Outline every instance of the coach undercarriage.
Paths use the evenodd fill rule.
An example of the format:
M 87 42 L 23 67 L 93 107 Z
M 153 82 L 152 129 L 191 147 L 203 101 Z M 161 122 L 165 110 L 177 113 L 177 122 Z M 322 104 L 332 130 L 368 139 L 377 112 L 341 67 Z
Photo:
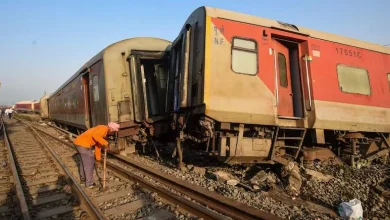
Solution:
M 287 191 L 293 194 L 298 194 L 302 183 L 301 174 L 301 169 L 310 168 L 317 163 L 332 164 L 346 164 L 356 168 L 369 165 L 373 162 L 387 163 L 389 154 L 389 134 L 379 133 L 355 132 L 327 130 L 318 132 L 316 129 L 311 129 L 291 127 L 267 126 L 227 123 L 220 123 L 206 117 L 198 118 L 183 114 L 177 117 L 175 125 L 178 132 L 176 142 L 176 148 L 174 152 L 178 160 L 178 168 L 184 167 L 183 158 L 183 146 L 205 150 L 211 156 L 217 157 L 222 162 L 231 164 L 238 163 L 277 164 L 282 164 L 281 177 L 286 179 L 288 183 Z M 318 133 L 323 132 L 323 140 L 318 140 Z
M 178 116 L 177 124 L 179 133 L 177 137 L 177 149 L 179 162 L 179 166 L 182 166 L 182 143 L 204 150 L 211 156 L 217 157 L 220 161 L 231 164 L 238 163 L 267 163 L 271 164 L 278 163 L 286 165 L 292 162 L 300 162 L 304 165 L 308 165 L 319 162 L 345 163 L 353 167 L 358 167 L 366 166 L 375 160 L 383 163 L 387 163 L 390 148 L 389 143 L 389 134 L 379 133 L 357 132 L 325 130 L 323 143 L 320 145 L 315 137 L 316 129 L 311 129 L 291 127 L 251 125 L 231 123 L 220 123 L 206 117 L 198 118 L 185 115 Z

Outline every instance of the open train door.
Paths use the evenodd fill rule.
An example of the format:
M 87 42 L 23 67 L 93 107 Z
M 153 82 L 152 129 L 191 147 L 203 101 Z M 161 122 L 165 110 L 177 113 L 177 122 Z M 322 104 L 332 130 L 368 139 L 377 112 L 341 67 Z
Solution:
M 132 50 L 128 58 L 130 66 L 130 72 L 132 89 L 133 103 L 134 121 L 138 123 L 145 123 L 152 124 L 153 128 L 153 134 L 150 133 L 151 136 L 158 136 L 167 131 L 167 123 L 158 123 L 167 118 L 167 115 L 165 110 L 166 100 L 167 86 L 168 66 L 169 62 L 168 55 L 165 51 L 144 51 Z
M 130 63 L 131 80 L 133 100 L 134 108 L 133 107 L 134 117 L 134 121 L 139 122 L 143 122 L 145 118 L 145 109 L 144 96 L 143 81 L 142 83 L 141 68 L 140 60 L 139 56 L 134 55 L 130 55 L 129 59 Z
M 277 106 L 277 113 L 279 118 L 295 119 L 299 119 L 304 117 L 302 88 L 301 83 L 301 74 L 299 68 L 300 64 L 299 63 L 298 43 L 291 41 L 273 38 L 273 43 L 274 51 L 275 73 L 277 86 L 276 90 Z
M 129 57 L 130 64 L 131 80 L 134 108 L 134 120 L 141 123 L 145 121 L 149 123 L 153 123 L 164 118 L 166 111 L 165 111 L 167 87 L 168 65 L 169 63 L 168 56 L 165 51 L 132 51 Z

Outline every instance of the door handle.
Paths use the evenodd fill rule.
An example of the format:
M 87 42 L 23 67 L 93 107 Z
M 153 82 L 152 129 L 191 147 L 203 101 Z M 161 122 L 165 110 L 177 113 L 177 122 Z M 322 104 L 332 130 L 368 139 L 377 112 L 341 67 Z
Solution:
M 275 105 L 276 107 L 278 106 L 279 98 L 278 93 L 279 95 L 278 90 L 278 72 L 277 65 L 276 61 L 277 61 L 276 55 L 276 51 L 277 50 L 273 49 L 274 57 L 274 66 L 275 82 L 275 94 L 276 98 L 275 102 L 276 101 Z

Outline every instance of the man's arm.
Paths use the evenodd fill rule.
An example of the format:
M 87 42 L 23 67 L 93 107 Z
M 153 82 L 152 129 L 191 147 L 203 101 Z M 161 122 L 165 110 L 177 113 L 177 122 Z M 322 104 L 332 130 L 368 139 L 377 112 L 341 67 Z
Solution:
M 107 135 L 108 129 L 109 128 L 102 128 L 98 129 L 93 135 L 92 138 L 101 145 L 104 146 L 108 146 L 108 142 L 102 137 L 105 137 Z

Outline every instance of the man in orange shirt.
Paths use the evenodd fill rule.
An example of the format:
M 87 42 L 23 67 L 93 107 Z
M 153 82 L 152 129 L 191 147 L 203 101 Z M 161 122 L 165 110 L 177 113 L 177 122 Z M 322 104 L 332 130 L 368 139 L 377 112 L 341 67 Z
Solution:
M 79 153 L 80 157 L 80 177 L 81 181 L 85 181 L 85 186 L 89 188 L 93 188 L 97 185 L 94 182 L 93 176 L 94 164 L 95 160 L 94 156 L 92 152 L 92 147 L 95 147 L 95 152 L 96 160 L 100 161 L 101 157 L 101 147 L 108 147 L 108 142 L 104 139 L 108 134 L 112 134 L 115 132 L 119 131 L 120 125 L 111 121 L 108 125 L 99 125 L 89 129 L 80 135 L 75 139 L 73 143 Z

